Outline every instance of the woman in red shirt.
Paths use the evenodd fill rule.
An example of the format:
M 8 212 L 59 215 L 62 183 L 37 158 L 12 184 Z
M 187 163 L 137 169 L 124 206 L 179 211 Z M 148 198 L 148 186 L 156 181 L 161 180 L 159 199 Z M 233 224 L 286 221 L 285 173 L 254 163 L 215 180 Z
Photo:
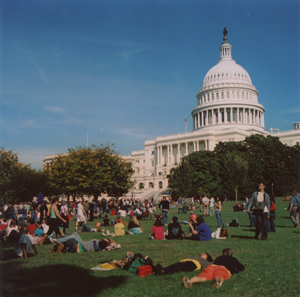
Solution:
M 152 228 L 152 234 L 149 235 L 150 239 L 155 240 L 160 240 L 165 239 L 165 233 L 163 225 L 161 221 L 162 220 L 157 219 L 154 224 Z

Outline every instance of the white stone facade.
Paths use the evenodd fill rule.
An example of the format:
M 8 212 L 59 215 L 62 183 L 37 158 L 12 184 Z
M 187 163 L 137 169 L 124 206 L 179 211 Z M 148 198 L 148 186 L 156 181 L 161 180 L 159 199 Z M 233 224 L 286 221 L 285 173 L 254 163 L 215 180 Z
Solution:
M 146 195 L 140 194 L 140 198 L 147 198 L 151 194 L 156 195 L 159 191 L 168 189 L 168 181 L 167 176 L 172 168 L 179 164 L 183 157 L 195 151 L 213 150 L 218 142 L 237 141 L 241 141 L 252 134 L 271 135 L 265 129 L 264 116 L 265 109 L 258 101 L 258 92 L 252 82 L 250 77 L 246 70 L 236 63 L 231 56 L 231 46 L 224 36 L 222 45 L 220 47 L 220 59 L 216 66 L 210 69 L 204 78 L 203 85 L 196 96 L 197 100 L 197 106 L 192 110 L 193 126 L 192 132 L 164 136 L 151 140 L 146 140 L 144 144 L 145 149 L 141 151 L 133 151 L 131 155 L 123 157 L 125 159 L 132 162 L 135 172 L 133 179 L 135 182 L 135 190 L 139 189 L 143 185 L 143 190 Z M 273 136 L 278 136 L 283 143 L 289 145 L 295 145 L 300 143 L 300 123 L 294 123 L 294 130 L 272 133 Z
M 178 165 L 183 157 L 195 151 L 213 150 L 218 142 L 241 141 L 252 134 L 272 135 L 279 137 L 284 144 L 292 146 L 300 144 L 300 122 L 294 124 L 293 130 L 278 132 L 272 132 L 279 129 L 271 129 L 272 133 L 265 131 L 264 115 L 265 109 L 258 101 L 258 92 L 252 82 L 250 77 L 246 70 L 235 62 L 231 56 L 231 46 L 224 36 L 220 50 L 220 59 L 216 65 L 208 71 L 204 78 L 203 84 L 197 95 L 197 106 L 192 110 L 193 132 L 162 136 L 152 140 L 146 140 L 144 144 L 144 150 L 133 151 L 131 155 L 122 157 L 132 163 L 135 172 L 132 178 L 136 185 L 127 196 L 143 199 L 158 196 L 163 190 L 167 190 L 168 186 L 167 176 L 172 168 Z M 54 156 L 46 156 L 44 160 L 45 165 L 49 164 Z

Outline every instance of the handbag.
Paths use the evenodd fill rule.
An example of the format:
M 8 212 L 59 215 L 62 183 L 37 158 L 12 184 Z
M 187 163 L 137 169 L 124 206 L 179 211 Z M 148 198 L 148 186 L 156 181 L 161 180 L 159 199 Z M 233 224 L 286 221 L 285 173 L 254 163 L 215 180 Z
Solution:
M 263 202 L 254 202 L 251 210 L 252 210 L 254 214 L 263 213 L 264 207 L 265 207 L 265 203 Z
M 147 275 L 151 275 L 152 273 L 152 267 L 150 265 L 146 265 L 144 266 L 139 266 L 137 269 L 137 274 L 141 277 L 146 277 Z

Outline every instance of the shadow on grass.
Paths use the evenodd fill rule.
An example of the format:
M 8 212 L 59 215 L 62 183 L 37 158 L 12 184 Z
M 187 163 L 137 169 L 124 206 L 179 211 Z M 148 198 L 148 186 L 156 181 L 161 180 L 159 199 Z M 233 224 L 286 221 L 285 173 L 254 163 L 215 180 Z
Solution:
M 251 232 L 255 232 L 255 229 L 243 229 L 243 231 Z
M 253 240 L 256 238 L 248 236 L 244 236 L 232 235 L 231 238 L 235 238 L 248 239 Z
M 96 296 L 104 290 L 108 288 L 116 288 L 123 284 L 128 277 L 122 276 L 96 277 L 90 274 L 89 270 L 75 266 L 63 264 L 51 265 L 35 268 L 22 268 L 22 262 L 9 262 L 7 263 L 2 263 L 0 267 L 2 272 L 0 276 L 1 285 L 0 292 L 0 296 L 20 296 L 24 297 L 35 296 L 54 296 L 58 297 L 67 296 L 77 297 L 82 296 L 87 296 L 91 297 Z M 99 271 L 99 275 L 104 272 Z

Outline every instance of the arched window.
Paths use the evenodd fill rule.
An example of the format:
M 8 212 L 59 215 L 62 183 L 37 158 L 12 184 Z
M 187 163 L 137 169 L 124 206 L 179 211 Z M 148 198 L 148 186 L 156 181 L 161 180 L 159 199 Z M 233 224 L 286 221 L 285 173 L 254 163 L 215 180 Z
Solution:
M 217 91 L 216 96 L 217 101 L 219 98 L 219 93 Z
M 163 185 L 163 184 L 160 180 L 159 184 L 159 188 L 162 189 Z
M 227 99 L 229 99 L 229 92 L 227 90 Z
M 222 99 L 224 99 L 224 92 L 221 92 Z

